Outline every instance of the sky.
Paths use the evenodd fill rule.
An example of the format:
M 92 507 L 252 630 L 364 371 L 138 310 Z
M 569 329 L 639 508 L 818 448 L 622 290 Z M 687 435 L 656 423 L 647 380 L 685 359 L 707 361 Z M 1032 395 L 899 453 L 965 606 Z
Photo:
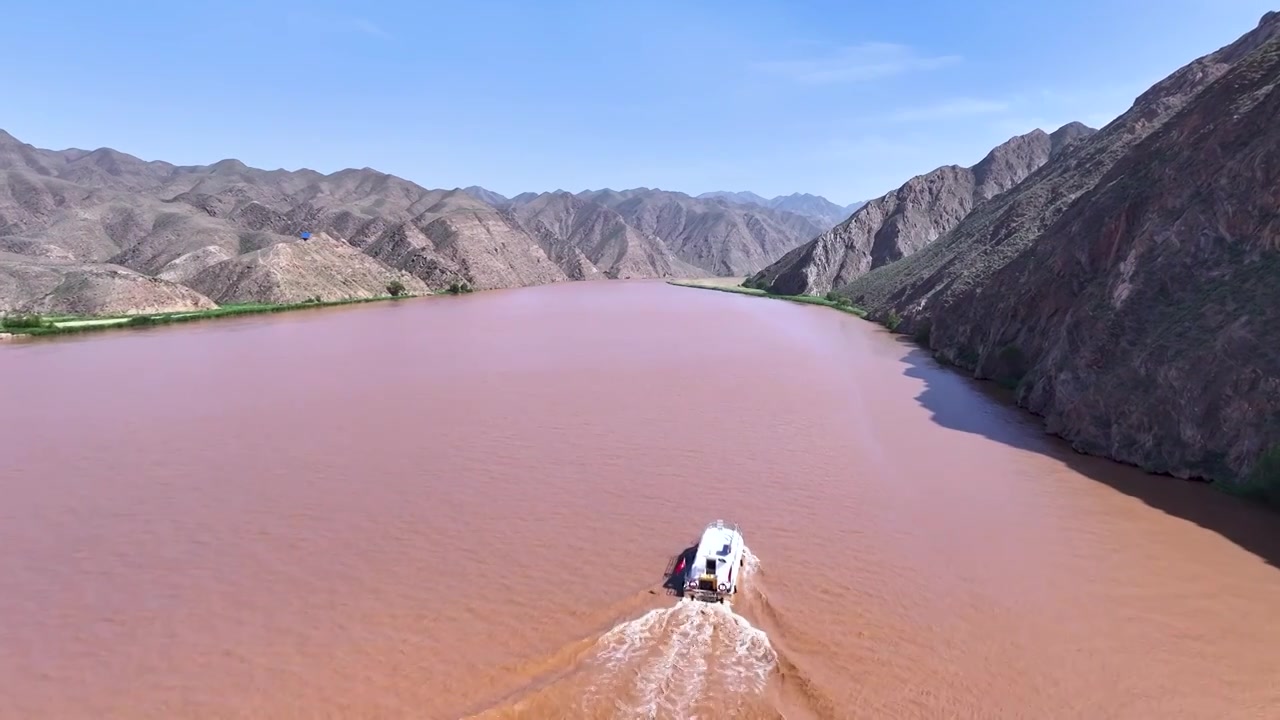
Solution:
M 203 165 L 231 156 L 255 167 L 320 170 L 371 167 L 435 188 L 481 185 L 509 196 L 525 191 L 652 187 L 689 193 L 750 190 L 766 196 L 810 191 L 842 204 L 883 195 L 914 175 L 948 164 L 970 165 L 1008 137 L 1077 120 L 1098 128 L 1125 110 L 1138 94 L 1170 72 L 1251 30 L 1276 0 L 1077 0 L 1071 3 L 979 0 L 856 1 L 798 0 L 388 0 L 224 0 L 218 3 L 9 0 L 0 29 L 0 128 L 40 148 L 110 147 L 150 160 Z

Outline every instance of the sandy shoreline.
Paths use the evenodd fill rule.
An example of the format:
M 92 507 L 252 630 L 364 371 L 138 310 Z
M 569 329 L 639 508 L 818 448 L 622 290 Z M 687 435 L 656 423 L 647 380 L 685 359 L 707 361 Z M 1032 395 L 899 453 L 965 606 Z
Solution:
M 746 277 L 710 277 L 706 278 L 686 279 L 674 279 L 667 281 L 672 284 L 693 287 L 726 288 L 736 288 L 741 287 L 741 283 L 745 281 Z M 748 288 L 742 288 L 744 291 Z

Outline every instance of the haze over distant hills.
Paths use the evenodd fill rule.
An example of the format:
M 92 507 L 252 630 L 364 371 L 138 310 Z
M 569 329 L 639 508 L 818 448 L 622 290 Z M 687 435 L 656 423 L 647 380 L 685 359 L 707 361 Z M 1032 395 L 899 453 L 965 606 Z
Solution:
M 825 227 L 841 222 L 853 212 L 864 205 L 865 201 L 856 202 L 846 206 L 837 205 L 823 197 L 805 193 L 799 193 L 767 199 L 752 192 L 737 192 L 715 191 L 694 196 L 699 200 L 723 200 L 735 205 L 747 205 L 790 212 L 808 218 Z M 527 201 L 539 195 L 529 191 L 511 199 L 480 186 L 471 186 L 462 189 L 474 197 L 497 207 Z M 631 193 L 648 188 L 639 188 L 632 190 L 617 191 L 609 190 L 584 191 L 576 195 L 589 197 L 617 192 Z M 558 190 L 552 192 L 563 193 L 567 191 Z
M 798 193 L 766 199 L 752 192 L 736 192 L 714 191 L 696 196 L 703 199 L 720 198 L 738 204 L 751 205 L 784 210 L 812 218 L 824 225 L 830 226 L 841 222 L 859 208 L 866 204 L 866 201 L 859 201 L 846 206 L 840 206 L 823 197 L 805 193 Z

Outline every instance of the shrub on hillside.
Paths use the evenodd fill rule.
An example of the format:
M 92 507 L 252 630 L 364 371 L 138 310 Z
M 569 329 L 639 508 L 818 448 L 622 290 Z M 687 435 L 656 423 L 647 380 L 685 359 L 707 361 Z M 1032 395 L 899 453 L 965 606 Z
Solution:
M 1280 445 L 1276 445 L 1261 455 L 1254 465 L 1246 479 L 1243 489 L 1246 495 L 1280 508 Z
M 851 299 L 838 293 L 833 290 L 825 294 L 825 299 L 835 305 L 842 307 L 847 307 L 852 305 Z
M 387 293 L 393 297 L 398 297 L 406 292 L 405 286 L 399 279 L 388 282 L 386 286 Z

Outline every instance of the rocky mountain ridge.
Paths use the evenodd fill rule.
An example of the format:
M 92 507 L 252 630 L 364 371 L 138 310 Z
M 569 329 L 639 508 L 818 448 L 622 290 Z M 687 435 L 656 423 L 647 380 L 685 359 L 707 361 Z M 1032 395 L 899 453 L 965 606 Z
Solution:
M 856 202 L 846 206 L 840 206 L 823 197 L 807 193 L 795 193 L 768 199 L 750 191 L 740 192 L 713 191 L 693 196 L 693 200 L 721 200 L 733 205 L 746 205 L 791 213 L 808 219 L 825 229 L 842 221 L 866 202 Z M 542 195 L 571 194 L 586 198 L 625 196 L 663 191 L 645 188 L 616 191 L 611 189 L 591 190 L 574 193 L 558 190 L 547 193 L 524 192 L 512 199 L 479 186 L 470 186 L 462 190 L 484 202 L 500 208 L 522 204 Z
M 781 295 L 824 294 L 880 266 L 886 265 L 920 250 L 956 226 L 977 205 L 1015 186 L 1040 166 L 1078 140 L 1095 132 L 1080 123 L 1069 123 L 1050 134 L 1038 129 L 1004 142 L 971 168 L 949 165 L 913 178 L 896 190 L 863 205 L 839 225 L 787 253 L 782 258 L 749 279 L 749 284 Z
M 806 193 L 799 193 L 767 199 L 752 192 L 737 192 L 715 191 L 697 195 L 698 199 L 722 199 L 735 204 L 747 205 L 784 210 L 813 219 L 825 228 L 838 224 L 863 205 L 865 201 L 856 202 L 846 206 L 841 206 L 828 200 L 824 197 Z
M 260 170 L 231 159 L 204 166 L 182 166 L 140 159 L 111 149 L 50 151 L 30 146 L 0 130 L 0 311 L 25 311 L 47 305 L 46 297 L 68 274 L 99 265 L 105 274 L 130 281 L 92 285 L 96 297 L 81 304 L 114 314 L 152 305 L 138 294 L 148 287 L 162 304 L 183 297 L 200 306 L 212 299 L 188 292 L 190 288 L 211 292 L 221 301 L 295 302 L 342 292 L 354 298 L 381 294 L 392 279 L 412 288 L 439 289 L 460 282 L 478 289 L 520 286 L 580 279 L 749 274 L 823 228 L 808 218 L 786 211 L 693 198 L 685 194 L 643 189 L 579 193 L 571 204 L 554 199 L 567 193 L 528 193 L 509 199 L 481 188 L 431 190 L 367 167 L 325 174 L 310 170 Z M 308 250 L 269 250 L 278 244 L 312 242 Z M 113 300 L 110 288 L 131 288 Z
M 838 290 L 899 331 L 911 333 L 944 360 L 1015 388 L 1019 403 L 1045 418 L 1046 427 L 1080 449 L 1179 476 L 1240 483 L 1251 477 L 1260 456 L 1280 453 L 1280 194 L 1280 14 L 1268 13 L 1255 29 L 1228 46 L 1188 64 L 1142 94 L 1128 111 L 1093 136 L 1075 143 L 1013 189 L 977 207 L 943 237 L 917 253 L 853 279 Z

